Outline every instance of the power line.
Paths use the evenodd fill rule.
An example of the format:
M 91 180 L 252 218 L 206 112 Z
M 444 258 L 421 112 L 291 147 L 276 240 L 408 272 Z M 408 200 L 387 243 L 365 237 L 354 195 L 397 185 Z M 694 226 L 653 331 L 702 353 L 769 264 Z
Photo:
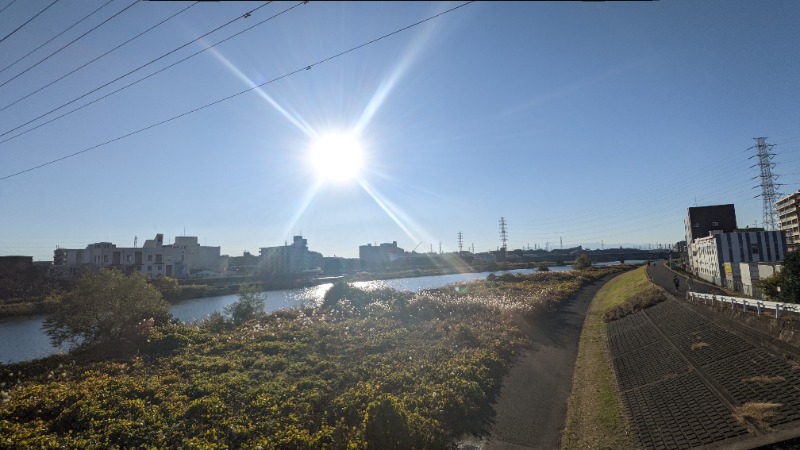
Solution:
M 0 144 L 10 141 L 55 121 L 89 106 L 124 90 L 169 69 L 210 49 L 280 16 L 306 3 L 300 2 L 273 15 L 218 42 L 200 50 L 137 80 L 99 97 L 82 105 L 30 128 L 6 139 L 0 140 Z M 5 132 L 0 133 L 0 138 L 31 123 L 69 104 L 69 102 L 47 113 L 33 119 Z
M 0 13 L 1 13 L 16 2 L 16 0 L 12 0 L 11 2 L 1 9 L 0 8 Z
M 21 76 L 56 54 L 60 52 L 98 28 L 126 11 L 138 3 L 140 3 L 136 0 L 125 8 L 99 24 L 84 33 L 68 43 L 48 55 L 4 82 L 0 83 L 0 87 L 2 87 Z
M 88 18 L 96 13 L 109 4 L 115 0 L 108 0 L 108 1 L 90 13 L 67 28 L 29 52 L 8 65 L 2 69 L 0 69 L 0 74 L 37 51 L 43 47 L 59 37 L 79 24 Z
M 13 177 L 36 170 L 79 155 L 165 124 L 237 97 L 244 94 L 310 69 L 390 37 L 450 13 L 474 2 L 473 0 L 459 5 L 383 35 L 379 37 L 308 65 L 249 88 L 188 111 L 98 144 L 44 163 L 17 172 L 0 178 L 1 182 Z
M 120 76 L 71 100 L 12 129 L 3 132 L 0 136 L 4 136 L 10 133 L 50 114 L 75 102 L 140 70 L 201 39 L 229 25 L 238 20 L 249 17 L 254 12 L 272 3 L 272 0 L 225 23 L 210 31 L 144 64 Z M 4 85 L 0 83 L 0 88 Z M 137 3 L 134 3 L 128 7 L 132 6 Z
M 35 19 L 51 7 L 56 4 L 59 0 L 55 0 L 47 6 L 32 17 L 2 38 L 0 38 L 0 44 L 4 41 L 9 37 L 14 34 L 26 25 Z
M 124 46 L 161 25 L 194 6 L 199 2 L 195 2 L 181 10 L 164 19 L 158 23 L 150 27 L 131 38 L 111 49 L 89 61 L 67 73 L 45 85 L 14 101 L 0 108 L 0 112 L 8 108 L 51 86 L 61 80 L 84 68 L 102 58 Z

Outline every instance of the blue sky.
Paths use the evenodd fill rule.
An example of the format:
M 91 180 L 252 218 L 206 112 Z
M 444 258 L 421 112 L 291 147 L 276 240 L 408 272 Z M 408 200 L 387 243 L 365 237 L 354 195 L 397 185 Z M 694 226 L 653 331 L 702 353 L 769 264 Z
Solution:
M 395 241 L 404 249 L 457 251 L 457 233 L 477 251 L 495 250 L 500 244 L 498 221 L 506 217 L 510 248 L 589 244 L 670 244 L 683 238 L 683 218 L 688 206 L 735 203 L 740 226 L 761 224 L 761 198 L 756 198 L 753 137 L 764 136 L 773 144 L 782 193 L 796 192 L 800 178 L 800 56 L 800 3 L 792 1 L 666 1 L 630 3 L 538 2 L 475 3 L 318 65 L 313 64 L 461 4 L 418 2 L 310 2 L 87 107 L 0 144 L 0 255 L 29 255 L 47 261 L 56 247 L 79 248 L 103 240 L 127 247 L 162 232 L 168 242 L 184 232 L 233 256 L 284 243 L 302 232 L 313 251 L 356 258 L 359 245 Z M 34 95 L 0 111 L 1 134 L 102 85 L 262 5 L 257 2 L 201 2 L 117 50 Z M 188 6 L 191 2 L 139 2 L 115 0 L 73 29 L 0 73 L 1 84 L 132 3 L 128 10 L 0 88 L 0 109 L 36 90 Z M 0 43 L 1 70 L 108 1 L 61 1 Z M 307 155 L 318 137 L 356 129 L 367 160 L 357 182 L 320 184 Z M 269 5 L 52 114 L 0 137 L 1 141 L 147 75 L 297 4 L 283 1 Z M 51 0 L 1 1 L 0 33 L 3 37 L 50 4 Z M 310 65 L 315 66 L 188 115 L 29 172 L 14 174 L 156 124 Z

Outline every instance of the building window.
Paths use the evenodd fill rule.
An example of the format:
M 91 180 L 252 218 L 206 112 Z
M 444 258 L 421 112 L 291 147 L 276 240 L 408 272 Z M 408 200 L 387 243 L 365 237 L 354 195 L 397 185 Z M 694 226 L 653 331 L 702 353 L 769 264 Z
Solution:
M 109 261 L 109 259 L 108 255 L 104 255 L 103 257 L 103 261 L 106 263 L 110 262 Z
M 147 266 L 147 268 L 148 272 L 152 271 L 152 266 Z
M 719 226 L 719 223 L 717 222 L 712 222 L 712 226 Z
M 693 225 L 694 228 L 699 228 L 699 222 L 695 222 Z
M 153 258 L 153 255 L 148 255 L 148 262 L 152 262 Z
M 754 244 L 751 245 L 751 250 L 753 255 L 757 255 L 759 254 L 759 250 L 758 245 Z
M 130 263 L 131 261 L 132 263 L 132 255 L 128 254 L 127 256 L 126 254 L 126 262 Z

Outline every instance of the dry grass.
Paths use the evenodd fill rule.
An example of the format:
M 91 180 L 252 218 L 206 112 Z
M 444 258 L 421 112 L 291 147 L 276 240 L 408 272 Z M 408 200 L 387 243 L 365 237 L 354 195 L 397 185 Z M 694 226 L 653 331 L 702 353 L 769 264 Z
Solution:
M 694 342 L 690 347 L 691 350 L 694 351 L 704 348 L 709 346 L 709 344 L 705 342 Z
M 650 288 L 631 297 L 623 303 L 607 311 L 602 318 L 607 322 L 618 320 L 628 315 L 630 315 L 666 300 L 666 298 L 661 291 L 654 287 Z
M 580 341 L 566 421 L 561 442 L 561 449 L 592 449 L 609 448 L 625 450 L 639 448 L 624 415 L 618 387 L 611 364 L 607 341 L 607 326 L 603 317 L 610 310 L 647 290 L 652 286 L 647 279 L 644 266 L 642 268 L 618 276 L 605 285 L 594 298 L 587 313 Z
M 749 425 L 746 420 L 748 417 L 761 426 L 768 427 L 765 421 L 777 413 L 777 409 L 784 405 L 780 403 L 762 402 L 747 402 L 745 404 L 735 407 L 733 416 L 739 424 L 746 427 Z
M 779 375 L 775 376 L 762 375 L 754 376 L 742 379 L 742 382 L 751 382 L 769 384 L 781 382 L 785 381 L 784 377 Z

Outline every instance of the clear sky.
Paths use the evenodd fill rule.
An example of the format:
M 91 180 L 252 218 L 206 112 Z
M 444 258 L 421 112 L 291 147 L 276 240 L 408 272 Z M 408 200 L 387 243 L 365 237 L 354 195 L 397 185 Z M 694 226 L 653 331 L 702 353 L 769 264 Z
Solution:
M 404 249 L 458 251 L 457 233 L 462 232 L 465 249 L 494 250 L 500 245 L 498 220 L 506 218 L 510 248 L 583 245 L 670 244 L 683 239 L 683 218 L 689 206 L 735 203 L 740 226 L 760 224 L 762 215 L 752 148 L 755 136 L 769 137 L 784 194 L 800 189 L 800 1 L 525 2 L 473 3 L 335 58 L 327 59 L 462 3 L 396 2 L 275 2 L 223 27 L 264 2 L 148 2 L 115 0 L 35 52 L 27 54 L 105 4 L 109 0 L 61 0 L 18 29 L 53 0 L 0 1 L 0 134 L 0 246 L 0 255 L 32 255 L 37 260 L 50 260 L 56 246 L 75 248 L 106 240 L 125 247 L 163 233 L 167 242 L 185 233 L 232 256 L 283 243 L 297 233 L 307 237 L 310 249 L 331 256 L 358 257 L 358 245 L 396 241 Z M 354 135 L 363 150 L 363 166 L 354 179 L 321 181 L 309 156 L 315 143 L 333 133 Z M 295 5 L 293 9 L 115 94 L 15 138 L 19 134 L 166 67 Z M 179 15 L 35 94 L 30 94 L 184 9 Z M 264 86 L 148 129 L 143 129 L 274 79 Z M 82 153 L 24 173 L 15 174 L 78 152 Z M 117 16 L 68 46 L 73 40 L 119 12 Z M 158 60 L 127 76 L 123 75 L 161 56 Z M 52 114 L 36 118 L 83 95 Z M 220 26 L 218 31 L 178 49 Z

